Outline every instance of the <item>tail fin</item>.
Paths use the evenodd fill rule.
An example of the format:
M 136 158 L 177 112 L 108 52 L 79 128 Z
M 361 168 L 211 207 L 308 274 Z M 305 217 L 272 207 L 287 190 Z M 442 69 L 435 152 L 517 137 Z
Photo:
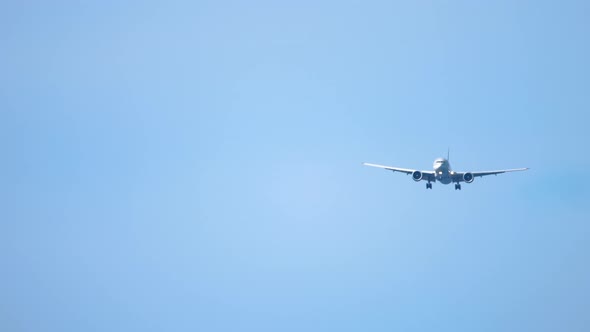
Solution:
M 447 161 L 451 160 L 450 159 L 450 148 L 448 148 L 447 157 Z

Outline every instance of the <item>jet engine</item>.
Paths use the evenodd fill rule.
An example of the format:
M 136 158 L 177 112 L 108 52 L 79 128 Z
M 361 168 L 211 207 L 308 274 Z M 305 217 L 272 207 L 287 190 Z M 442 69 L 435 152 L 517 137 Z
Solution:
M 421 180 L 423 176 L 422 172 L 421 172 L 417 170 L 413 172 L 412 175 L 413 180 L 418 182 L 419 181 Z
M 463 179 L 466 183 L 470 183 L 474 181 L 474 177 L 472 173 L 468 172 L 463 175 Z

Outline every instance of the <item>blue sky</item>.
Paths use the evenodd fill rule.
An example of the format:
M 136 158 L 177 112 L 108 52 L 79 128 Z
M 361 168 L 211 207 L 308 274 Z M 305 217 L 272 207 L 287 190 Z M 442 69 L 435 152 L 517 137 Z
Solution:
M 492 3 L 465 1 L 274 1 L 58 2 L 5 2 L 0 13 L 0 150 L 2 154 L 0 185 L 0 331 L 278 331 L 586 331 L 590 323 L 589 191 L 584 181 L 588 169 L 590 60 L 590 6 L 584 1 L 499 1 Z M 531 167 L 529 172 L 477 179 L 459 191 L 436 183 L 432 191 L 404 176 L 362 166 L 362 161 L 429 170 L 435 157 L 444 156 L 449 146 L 455 170 Z

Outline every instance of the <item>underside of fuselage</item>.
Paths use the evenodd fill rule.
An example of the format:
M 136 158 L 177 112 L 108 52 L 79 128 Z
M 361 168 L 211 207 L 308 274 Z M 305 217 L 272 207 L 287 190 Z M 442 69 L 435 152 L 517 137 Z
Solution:
M 451 183 L 452 181 L 452 177 L 451 179 L 450 174 L 442 172 L 444 173 L 440 174 L 437 173 L 436 180 L 442 184 L 444 184 L 446 185 Z
M 434 161 L 433 167 L 436 175 L 436 177 L 435 175 L 436 180 L 442 184 L 450 184 L 452 181 L 450 164 L 448 160 L 443 158 L 439 158 Z

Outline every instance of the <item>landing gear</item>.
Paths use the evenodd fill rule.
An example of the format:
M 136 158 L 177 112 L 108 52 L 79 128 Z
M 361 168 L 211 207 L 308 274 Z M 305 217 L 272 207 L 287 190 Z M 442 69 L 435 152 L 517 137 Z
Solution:
M 426 185 L 426 189 L 432 189 L 432 183 L 428 182 Z
M 461 184 L 457 183 L 455 185 L 455 190 L 461 190 Z

